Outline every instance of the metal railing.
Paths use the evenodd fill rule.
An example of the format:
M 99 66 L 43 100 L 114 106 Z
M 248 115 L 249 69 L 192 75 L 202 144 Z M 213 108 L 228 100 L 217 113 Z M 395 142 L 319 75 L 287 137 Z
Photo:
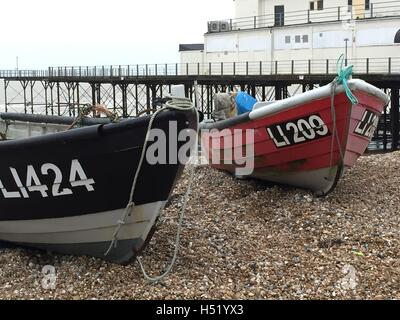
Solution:
M 47 70 L 10 70 L 0 71 L 0 78 L 110 78 L 117 78 L 122 81 L 123 78 L 142 77 L 192 76 L 225 76 L 248 75 L 288 75 L 337 74 L 337 59 L 320 59 L 318 60 L 292 60 L 270 61 L 226 62 L 195 63 L 177 64 L 156 64 L 115 66 L 73 67 L 51 67 Z M 348 59 L 347 63 L 354 66 L 353 70 L 355 74 L 400 74 L 400 57 L 389 57 L 387 58 L 378 58 Z
M 0 70 L 0 78 L 25 78 L 23 77 L 30 78 L 41 78 L 48 77 L 49 75 L 49 71 L 47 70 Z
M 208 22 L 208 32 L 222 32 L 243 30 L 291 25 L 325 22 L 343 21 L 357 19 L 366 19 L 396 16 L 400 16 L 400 1 L 387 1 L 389 2 L 374 3 L 358 5 L 347 6 L 329 7 L 319 10 L 316 8 L 312 10 L 290 11 L 285 13 L 281 13 L 224 20 Z

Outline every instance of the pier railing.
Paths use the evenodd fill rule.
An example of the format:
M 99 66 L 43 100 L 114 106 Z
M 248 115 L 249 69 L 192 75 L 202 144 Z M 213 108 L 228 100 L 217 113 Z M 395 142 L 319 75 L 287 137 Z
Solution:
M 150 77 L 185 76 L 201 76 L 205 75 L 218 76 L 255 75 L 301 75 L 337 74 L 337 59 L 322 59 L 320 60 L 293 60 L 271 61 L 226 62 L 195 63 L 177 64 L 157 64 L 135 65 L 101 66 L 87 67 L 51 67 L 47 70 L 10 70 L 0 71 L 0 78 L 115 78 Z M 355 66 L 353 67 L 354 74 L 400 74 L 400 57 L 390 57 L 388 58 L 380 58 L 348 59 L 346 64 Z
M 212 33 L 217 32 L 223 32 L 243 30 L 272 27 L 323 22 L 346 21 L 356 19 L 366 19 L 386 17 L 400 16 L 400 1 L 387 1 L 389 2 L 371 3 L 366 3 L 358 5 L 353 5 L 322 8 L 318 8 L 316 4 L 313 9 L 304 10 L 256 16 L 208 22 L 208 32 Z
M 0 70 L 0 78 L 42 78 L 49 77 L 49 70 Z

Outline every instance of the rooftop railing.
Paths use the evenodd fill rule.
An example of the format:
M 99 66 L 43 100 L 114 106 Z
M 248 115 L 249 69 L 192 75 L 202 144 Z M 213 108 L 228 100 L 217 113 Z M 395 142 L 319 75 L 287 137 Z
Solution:
M 90 78 L 114 78 L 120 80 L 127 78 L 144 77 L 190 76 L 213 76 L 266 75 L 305 75 L 326 74 L 333 75 L 337 73 L 336 59 L 318 60 L 293 60 L 271 61 L 226 62 L 195 63 L 177 64 L 156 64 L 115 66 L 75 67 L 51 67 L 47 70 L 10 70 L 0 71 L 0 78 L 36 78 L 40 79 L 45 78 L 53 79 L 62 78 L 77 78 L 81 79 Z M 387 58 L 348 59 L 346 64 L 353 65 L 354 74 L 400 74 L 400 57 L 391 57 Z
M 387 1 L 389 2 L 374 3 L 358 5 L 330 7 L 319 9 L 316 6 L 314 10 L 291 11 L 283 13 L 269 14 L 268 15 L 256 16 L 208 22 L 208 33 L 234 31 L 243 30 L 294 25 L 323 22 L 343 21 L 357 19 L 366 19 L 386 17 L 396 16 L 400 16 L 400 1 Z

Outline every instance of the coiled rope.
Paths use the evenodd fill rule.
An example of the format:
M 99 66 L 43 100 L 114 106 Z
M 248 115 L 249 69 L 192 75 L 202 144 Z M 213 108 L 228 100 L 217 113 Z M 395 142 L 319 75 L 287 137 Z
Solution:
M 117 114 L 112 112 L 108 110 L 106 106 L 98 104 L 93 106 L 88 104 L 83 106 L 80 110 L 78 115 L 74 120 L 72 124 L 67 128 L 67 131 L 72 129 L 79 125 L 83 125 L 82 124 L 83 119 L 89 115 L 90 113 L 94 112 L 96 116 L 99 116 L 100 114 L 104 114 L 109 118 L 112 123 L 116 123 L 120 120 Z
M 143 146 L 141 155 L 135 174 L 131 189 L 128 203 L 121 217 L 117 222 L 117 226 L 113 236 L 113 238 L 108 249 L 105 254 L 105 256 L 109 255 L 112 250 L 118 246 L 118 235 L 123 225 L 125 225 L 127 217 L 132 211 L 136 204 L 132 200 L 136 188 L 137 182 L 144 160 L 148 143 L 150 138 L 150 134 L 155 118 L 156 120 L 157 115 L 164 111 L 169 109 L 183 111 L 194 111 L 196 115 L 196 123 L 198 123 L 198 113 L 195 107 L 191 102 L 190 99 L 184 98 L 174 98 L 171 100 L 166 102 L 166 106 L 158 110 L 152 115 L 149 122 L 145 139 Z M 138 261 L 144 276 L 146 280 L 154 282 L 160 281 L 170 273 L 177 258 L 179 249 L 180 237 L 181 229 L 185 214 L 188 199 L 190 195 L 194 176 L 194 165 L 192 171 L 190 174 L 190 178 L 188 187 L 184 197 L 183 205 L 181 209 L 176 237 L 174 254 L 170 264 L 166 270 L 161 276 L 155 277 L 150 277 L 145 270 L 142 261 L 141 257 L 136 258 Z M 197 146 L 197 139 L 198 133 L 197 131 L 195 147 Z

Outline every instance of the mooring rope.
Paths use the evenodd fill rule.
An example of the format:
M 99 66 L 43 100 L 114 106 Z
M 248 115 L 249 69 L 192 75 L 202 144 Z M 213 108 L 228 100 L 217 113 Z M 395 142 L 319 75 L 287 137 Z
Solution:
M 91 112 L 94 112 L 98 115 L 102 113 L 106 115 L 110 120 L 113 124 L 119 121 L 119 118 L 117 114 L 112 112 L 108 110 L 106 106 L 102 105 L 94 105 L 96 106 L 89 105 L 85 105 L 85 106 L 81 108 L 78 115 L 73 122 L 68 128 L 67 130 L 70 130 L 74 128 L 83 121 L 84 118 L 88 116 Z
M 191 172 L 190 170 L 189 176 L 190 176 L 187 190 L 184 196 L 183 204 L 182 205 L 177 230 L 174 247 L 174 253 L 172 259 L 170 263 L 163 274 L 159 276 L 155 277 L 149 276 L 145 269 L 143 265 L 142 258 L 140 257 L 137 258 L 142 272 L 146 280 L 153 282 L 157 282 L 162 280 L 164 278 L 171 272 L 174 265 L 178 256 L 179 249 L 180 243 L 180 236 L 184 218 L 188 200 L 191 193 L 192 186 L 194 179 L 194 171 L 195 165 L 192 165 Z
M 344 55 L 342 54 L 339 58 L 337 62 L 337 67 L 338 75 L 335 79 L 334 81 L 336 81 L 338 85 L 342 84 L 345 90 L 345 92 L 352 105 L 358 104 L 358 100 L 354 95 L 349 87 L 348 82 L 348 80 L 352 78 L 353 72 L 353 65 L 350 65 L 346 67 L 344 67 Z
M 336 89 L 338 85 L 342 84 L 345 90 L 346 95 L 349 100 L 353 105 L 358 104 L 358 99 L 354 95 L 348 85 L 348 80 L 351 79 L 353 72 L 353 65 L 348 66 L 344 68 L 344 55 L 342 54 L 337 61 L 337 66 L 338 74 L 331 84 L 331 97 L 330 95 L 331 102 L 330 106 L 331 110 L 331 114 L 333 125 L 333 130 L 331 143 L 330 158 L 330 168 L 333 164 L 333 157 L 334 143 L 336 139 L 338 145 L 340 156 L 341 164 L 340 162 L 341 167 L 344 163 L 344 156 L 337 128 L 337 119 L 335 105 L 335 99 Z
M 190 196 L 195 174 L 195 165 L 193 164 L 190 171 L 189 176 L 189 180 L 187 190 L 184 196 L 183 204 L 182 204 L 177 230 L 174 247 L 174 253 L 170 263 L 163 274 L 159 275 L 161 276 L 153 277 L 149 276 L 144 267 L 142 262 L 142 258 L 140 257 L 137 258 L 139 264 L 142 272 L 145 279 L 151 282 L 156 282 L 160 281 L 167 276 L 171 272 L 174 265 L 178 256 L 180 243 L 180 239 L 181 231 L 188 201 Z M 175 108 L 177 107 L 176 102 L 172 101 L 167 101 L 167 107 Z M 197 150 L 199 128 L 197 128 L 196 137 L 194 146 L 194 150 Z M 192 107 L 195 111 L 196 115 L 196 121 L 198 124 L 199 117 L 198 113 L 193 104 Z M 197 101 L 197 86 L 195 82 L 195 95 Z
M 194 110 L 196 116 L 196 120 L 198 123 L 198 113 L 195 107 L 191 102 L 190 99 L 184 98 L 174 98 L 171 100 L 166 102 L 166 106 L 156 111 L 151 117 L 148 125 L 145 139 L 142 150 L 141 156 L 136 170 L 131 189 L 128 203 L 121 217 L 117 222 L 117 226 L 113 236 L 113 238 L 108 249 L 105 254 L 105 257 L 109 255 L 113 248 L 116 248 L 118 243 L 118 235 L 128 216 L 132 211 L 136 204 L 132 201 L 138 179 L 145 157 L 147 145 L 150 138 L 150 134 L 154 121 L 159 113 L 169 109 L 183 111 L 187 111 Z M 140 257 L 137 258 L 138 261 L 144 276 L 148 280 L 154 282 L 159 281 L 169 274 L 173 267 L 177 258 L 179 248 L 181 227 L 182 226 L 188 199 L 191 192 L 191 188 L 193 180 L 194 170 L 191 175 L 187 191 L 185 195 L 184 201 L 180 215 L 177 233 L 176 237 L 174 255 L 172 260 L 165 273 L 158 277 L 149 277 L 144 268 Z M 197 139 L 198 131 L 196 137 L 196 145 L 197 143 Z

